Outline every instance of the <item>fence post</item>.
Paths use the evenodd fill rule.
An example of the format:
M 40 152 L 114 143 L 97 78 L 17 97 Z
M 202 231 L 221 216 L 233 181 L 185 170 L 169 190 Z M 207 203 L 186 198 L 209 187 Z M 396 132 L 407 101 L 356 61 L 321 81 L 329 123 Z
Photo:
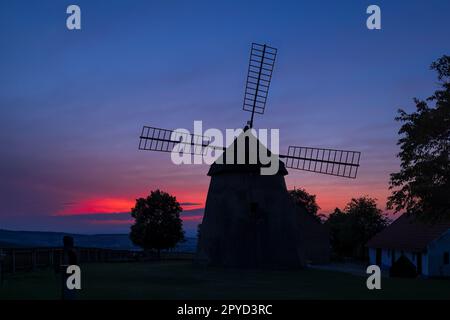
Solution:
M 4 250 L 0 249 L 0 287 L 3 283 L 3 260 L 4 258 L 3 251 Z
M 32 249 L 31 253 L 32 263 L 32 270 L 36 270 L 37 264 L 37 249 Z
M 13 248 L 11 252 L 12 258 L 12 273 L 15 273 L 16 269 L 16 262 L 15 251 Z

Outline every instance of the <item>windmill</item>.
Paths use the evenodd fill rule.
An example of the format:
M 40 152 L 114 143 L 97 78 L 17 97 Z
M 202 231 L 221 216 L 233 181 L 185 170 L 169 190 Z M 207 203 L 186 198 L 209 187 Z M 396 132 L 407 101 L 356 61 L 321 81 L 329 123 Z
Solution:
M 284 178 L 288 173 L 286 168 L 301 170 L 347 178 L 356 178 L 360 159 L 360 152 L 343 150 L 297 146 L 289 146 L 286 154 L 275 155 L 280 164 L 275 175 L 260 175 L 260 169 L 264 166 L 260 161 L 249 163 L 247 154 L 244 163 L 228 162 L 225 156 L 230 149 L 234 150 L 237 139 L 228 147 L 213 144 L 210 137 L 154 127 L 144 126 L 140 135 L 139 150 L 167 152 L 181 152 L 200 155 L 211 149 L 223 152 L 210 167 L 208 174 L 211 178 L 197 250 L 197 261 L 204 264 L 240 267 L 262 267 L 266 266 L 287 267 L 303 266 L 313 256 L 322 256 L 326 261 L 328 252 L 328 244 L 316 250 L 307 240 L 315 237 L 308 237 L 309 228 L 290 199 Z M 252 138 L 248 133 L 254 126 L 255 115 L 264 113 L 278 49 L 262 44 L 252 43 L 244 95 L 243 110 L 251 113 L 250 119 L 244 129 L 243 135 Z M 255 138 L 257 149 L 264 148 L 269 155 L 269 150 Z

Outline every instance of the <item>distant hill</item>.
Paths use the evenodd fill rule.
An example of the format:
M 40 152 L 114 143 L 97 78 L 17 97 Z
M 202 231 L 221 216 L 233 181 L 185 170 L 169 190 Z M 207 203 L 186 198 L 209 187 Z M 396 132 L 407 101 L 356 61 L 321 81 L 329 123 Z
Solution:
M 19 248 L 23 246 L 17 244 L 1 241 L 0 242 L 0 248 Z
M 128 234 L 102 234 L 90 235 L 74 234 L 58 232 L 19 231 L 4 230 L 0 228 L 0 248 L 23 247 L 61 247 L 63 237 L 67 235 L 72 236 L 77 247 L 85 247 L 100 248 L 122 250 L 140 250 L 140 247 L 134 246 L 129 238 Z M 187 238 L 186 241 L 175 248 L 176 251 L 189 252 L 194 252 L 196 247 L 196 238 Z

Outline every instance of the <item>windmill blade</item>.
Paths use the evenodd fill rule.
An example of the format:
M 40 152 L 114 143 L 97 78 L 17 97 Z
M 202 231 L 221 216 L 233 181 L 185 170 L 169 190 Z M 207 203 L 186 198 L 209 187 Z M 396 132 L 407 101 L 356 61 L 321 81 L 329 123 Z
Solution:
M 284 159 L 286 167 L 289 168 L 313 172 L 349 178 L 356 178 L 361 152 L 341 150 L 305 147 L 289 146 L 287 155 L 279 155 L 280 158 Z
M 144 126 L 140 135 L 139 150 L 169 152 L 176 152 L 194 154 L 200 155 L 205 153 L 206 149 L 213 149 L 224 150 L 223 146 L 216 146 L 211 144 L 211 138 L 203 135 L 195 135 L 180 131 Z
M 252 43 L 249 62 L 248 72 L 244 97 L 243 110 L 250 112 L 252 112 L 252 117 L 250 122 L 252 127 L 254 113 L 263 114 L 265 109 L 268 93 L 274 67 L 275 60 L 277 52 L 277 49 L 269 46 L 255 43 Z

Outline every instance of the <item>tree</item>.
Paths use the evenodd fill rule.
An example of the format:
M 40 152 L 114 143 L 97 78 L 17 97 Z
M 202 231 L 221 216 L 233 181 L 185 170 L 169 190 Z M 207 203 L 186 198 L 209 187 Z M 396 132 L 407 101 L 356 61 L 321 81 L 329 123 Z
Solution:
M 298 189 L 294 188 L 293 190 L 289 190 L 289 193 L 295 205 L 299 206 L 303 208 L 312 216 L 318 221 L 321 222 L 321 215 L 318 215 L 318 211 L 320 208 L 317 203 L 316 200 L 316 195 L 309 194 L 305 189 L 301 188 Z
M 396 120 L 403 123 L 399 131 L 401 137 L 398 141 L 401 150 L 398 156 L 401 161 L 401 168 L 399 172 L 390 174 L 390 187 L 392 194 L 388 199 L 387 208 L 398 212 L 404 210 L 408 213 L 413 213 L 431 220 L 447 217 L 450 217 L 450 75 L 450 56 L 444 55 L 431 65 L 431 69 L 436 71 L 438 75 L 438 80 L 441 87 L 430 97 L 425 100 L 414 99 L 416 106 L 416 111 L 409 114 L 400 108 Z M 433 107 L 428 105 L 434 103 Z
M 335 208 L 334 212 L 329 215 L 325 223 L 329 227 L 330 233 L 330 243 L 334 254 L 341 257 L 353 255 L 353 246 L 354 244 L 352 238 L 353 237 L 351 227 L 352 227 L 349 221 L 349 217 L 342 211 L 338 208 Z
M 343 211 L 337 208 L 329 217 L 325 223 L 329 225 L 331 237 L 331 244 L 335 253 L 340 256 L 349 256 L 359 258 L 364 258 L 365 254 L 365 246 L 368 240 L 385 228 L 389 224 L 389 220 L 376 205 L 376 199 L 366 196 L 357 198 L 353 198 L 347 204 Z
M 132 210 L 131 215 L 135 219 L 135 223 L 131 227 L 130 238 L 134 244 L 140 246 L 146 250 L 151 249 L 156 249 L 159 257 L 161 249 L 173 248 L 179 242 L 184 240 L 184 232 L 182 228 L 182 221 L 180 217 L 182 209 L 175 197 L 158 189 L 151 192 L 147 198 L 140 198 L 136 200 L 135 206 Z

